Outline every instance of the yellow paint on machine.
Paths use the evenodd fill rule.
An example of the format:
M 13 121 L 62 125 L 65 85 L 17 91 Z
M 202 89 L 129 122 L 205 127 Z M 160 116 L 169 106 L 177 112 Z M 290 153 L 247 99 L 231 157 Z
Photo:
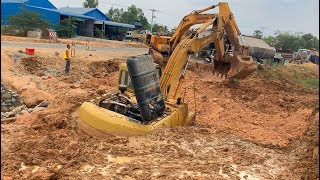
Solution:
M 170 127 L 188 125 L 192 124 L 195 118 L 195 114 L 191 112 L 188 113 L 187 104 L 173 105 L 167 105 L 169 109 L 162 116 L 158 117 L 149 123 L 145 124 L 139 123 L 138 121 L 126 116 L 109 110 L 98 106 L 92 103 L 84 102 L 81 106 L 79 112 L 79 123 L 85 124 L 85 126 L 89 126 L 91 131 L 97 130 L 103 133 L 111 135 L 122 136 L 134 136 L 146 134 L 151 132 L 156 129 L 164 127 Z M 86 128 L 82 128 L 87 134 L 93 134 L 83 129 Z

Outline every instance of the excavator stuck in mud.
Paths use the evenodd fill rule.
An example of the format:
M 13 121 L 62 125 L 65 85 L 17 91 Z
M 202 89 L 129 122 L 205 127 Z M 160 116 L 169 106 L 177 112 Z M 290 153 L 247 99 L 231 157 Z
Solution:
M 126 63 L 119 64 L 118 86 L 116 90 L 98 98 L 98 102 L 84 102 L 81 106 L 79 112 L 78 127 L 89 134 L 129 136 L 140 135 L 148 133 L 158 128 L 188 125 L 192 124 L 195 119 L 196 113 L 191 111 L 189 107 L 191 102 L 186 102 L 180 92 L 185 80 L 185 74 L 192 55 L 200 51 L 211 43 L 214 43 L 216 53 L 213 58 L 213 63 L 212 72 L 228 79 L 236 78 L 241 79 L 250 75 L 257 67 L 253 59 L 249 54 L 248 47 L 240 44 L 241 34 L 231 11 L 227 3 L 221 2 L 219 4 L 195 11 L 183 18 L 174 34 L 170 39 L 169 49 L 171 54 L 162 73 L 153 63 L 158 61 L 153 59 L 154 55 L 141 55 L 128 58 Z M 202 24 L 197 30 L 189 35 L 184 34 L 191 26 L 196 24 Z M 219 12 L 211 14 L 202 14 L 203 12 L 219 7 Z M 198 35 L 209 27 L 210 33 L 209 35 L 202 37 Z M 196 107 L 195 98 L 193 102 Z

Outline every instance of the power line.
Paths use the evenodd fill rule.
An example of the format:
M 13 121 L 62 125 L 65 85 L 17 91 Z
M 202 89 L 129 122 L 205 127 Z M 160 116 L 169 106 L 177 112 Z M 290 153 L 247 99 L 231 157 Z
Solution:
M 269 27 L 262 26 L 260 27 L 261 31 L 261 36 L 263 36 L 263 33 L 264 29 L 265 29 Z
M 121 4 L 118 3 L 118 4 L 106 2 L 107 1 L 99 1 L 99 3 L 103 2 L 103 3 L 115 6 L 124 7 L 130 7 L 131 5 L 130 6 Z M 144 8 L 138 7 L 136 7 L 140 9 L 152 11 L 153 9 Z M 155 10 L 156 12 L 165 13 L 165 12 L 159 10 Z M 133 3 L 132 5 L 134 5 Z
M 165 13 L 162 11 L 154 9 L 141 8 L 139 9 L 147 10 L 152 12 L 151 15 L 151 23 L 150 32 L 152 33 L 154 18 L 156 18 L 155 13 L 156 12 L 158 12 Z M 106 2 L 104 1 L 100 1 L 106 4 L 113 5 L 113 6 L 126 7 L 131 7 L 127 5 L 126 5 L 111 3 Z
M 157 17 L 155 15 L 154 17 L 154 12 L 158 12 L 158 10 L 152 9 L 148 9 L 152 11 L 151 25 L 150 31 L 152 34 L 153 24 L 153 19 Z
M 130 7 L 126 5 L 117 4 L 104 2 L 105 1 L 100 1 L 99 3 L 101 3 L 102 2 L 102 3 L 111 5 L 121 7 Z

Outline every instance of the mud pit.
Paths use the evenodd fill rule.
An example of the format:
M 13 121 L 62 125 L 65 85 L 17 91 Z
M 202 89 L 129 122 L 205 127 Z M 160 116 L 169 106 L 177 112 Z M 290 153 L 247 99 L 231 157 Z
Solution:
M 318 123 L 318 89 L 300 87 L 280 79 L 270 78 L 263 69 L 244 80 L 231 83 L 219 83 L 206 68 L 200 65 L 192 66 L 187 72 L 188 82 L 194 81 L 196 85 L 197 115 L 197 124 L 192 127 L 180 127 L 169 129 L 162 129 L 143 137 L 111 137 L 104 139 L 98 139 L 79 132 L 76 126 L 77 111 L 82 102 L 92 100 L 103 91 L 111 90 L 116 83 L 117 69 L 113 62 L 120 62 L 124 59 L 117 59 L 107 62 L 103 61 L 91 62 L 84 58 L 71 65 L 71 75 L 66 77 L 63 73 L 64 62 L 54 55 L 40 56 L 35 60 L 44 68 L 27 68 L 23 61 L 14 61 L 7 55 L 13 52 L 1 52 L 2 70 L 2 83 L 12 86 L 21 96 L 25 103 L 30 103 L 45 99 L 51 104 L 43 111 L 28 113 L 18 116 L 15 122 L 1 125 L 1 131 L 2 138 L 1 155 L 2 179 L 152 179 L 289 179 L 298 179 L 303 178 L 314 179 L 318 177 L 317 154 L 315 148 L 319 143 L 317 138 L 319 134 Z M 187 88 L 187 99 L 191 100 L 193 96 L 192 86 Z M 318 67 L 313 66 L 314 72 Z

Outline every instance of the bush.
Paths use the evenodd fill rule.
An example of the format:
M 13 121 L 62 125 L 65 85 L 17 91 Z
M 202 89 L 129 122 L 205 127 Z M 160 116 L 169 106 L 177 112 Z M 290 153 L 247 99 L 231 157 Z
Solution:
M 14 28 L 12 29 L 11 29 L 13 33 L 21 34 L 23 36 L 27 36 L 27 32 L 29 31 L 33 31 L 39 29 L 45 34 L 46 34 L 47 30 L 50 26 L 50 22 L 44 19 L 43 19 L 41 14 L 31 11 L 22 8 L 20 13 L 17 14 L 9 17 L 9 24 L 12 26 L 5 30 L 10 30 L 10 28 Z
M 103 38 L 103 34 L 101 30 L 95 27 L 94 32 L 95 33 L 94 37 L 99 38 Z
M 59 37 L 71 38 L 76 36 L 76 25 L 77 23 L 74 17 L 69 17 L 71 18 L 66 18 L 60 21 L 58 25 L 57 23 L 57 33 Z
M 16 28 L 18 27 L 7 25 L 3 25 L 5 26 L 1 26 L 1 34 L 6 34 L 16 36 L 23 36 L 23 32 L 20 30 Z

